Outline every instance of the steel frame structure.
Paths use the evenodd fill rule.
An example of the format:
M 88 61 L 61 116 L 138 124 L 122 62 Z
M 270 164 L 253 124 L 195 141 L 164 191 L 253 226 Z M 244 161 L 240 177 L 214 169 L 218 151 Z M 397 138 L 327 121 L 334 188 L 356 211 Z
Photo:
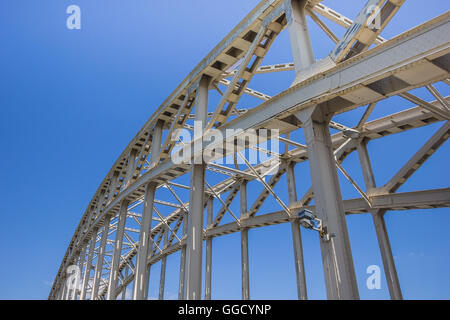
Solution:
M 302 243 L 298 212 L 304 209 L 313 211 L 327 229 L 330 239 L 319 235 L 328 299 L 359 299 L 345 215 L 368 213 L 372 215 L 391 299 L 403 299 L 384 219 L 386 211 L 450 207 L 450 188 L 401 193 L 395 191 L 448 139 L 450 131 L 450 99 L 441 95 L 433 84 L 440 81 L 449 84 L 450 58 L 450 12 L 445 13 L 387 41 L 379 35 L 402 5 L 405 0 L 369 0 L 354 21 L 323 5 L 320 0 L 263 0 L 208 54 L 155 112 L 122 153 L 104 179 L 87 207 L 68 247 L 49 295 L 49 299 L 118 299 L 132 285 L 132 299 L 147 299 L 150 267 L 161 260 L 159 299 L 164 298 L 166 260 L 169 255 L 181 250 L 179 289 L 179 299 L 202 299 L 202 251 L 206 248 L 206 265 L 204 279 L 204 299 L 211 299 L 212 242 L 215 237 L 241 232 L 242 282 L 242 299 L 250 299 L 248 229 L 283 223 L 291 223 L 298 294 L 298 299 L 307 299 Z M 227 141 L 243 139 L 239 134 L 230 135 L 228 129 L 249 129 L 278 128 L 286 151 L 281 154 L 270 154 L 267 161 L 252 166 L 238 149 L 233 157 L 243 160 L 248 169 L 210 163 L 176 164 L 169 158 L 177 144 L 171 138 L 173 132 L 190 127 L 188 119 L 201 121 L 206 130 L 216 127 Z M 440 122 L 442 126 L 384 186 L 376 185 L 367 146 L 371 141 Z M 295 70 L 295 80 L 290 88 L 273 97 L 247 87 L 254 75 Z M 288 28 L 294 62 L 276 65 L 260 66 L 276 37 Z M 306 16 L 310 16 L 335 44 L 327 58 L 315 61 Z M 414 107 L 367 123 L 368 118 L 378 101 L 398 96 L 414 103 Z M 295 164 L 308 162 L 311 174 L 311 188 L 301 199 L 297 199 Z M 341 164 L 354 150 L 359 155 L 365 187 L 358 186 Z M 365 106 L 366 110 L 358 124 L 351 128 L 332 121 L 333 116 Z M 338 178 L 340 170 L 362 196 L 356 199 L 342 199 Z M 243 93 L 258 98 L 263 104 L 248 110 L 237 109 L 237 105 Z M 81 285 L 72 289 L 68 284 L 68 267 L 77 264 L 81 270 Z M 262 183 L 263 190 L 252 204 L 247 204 L 247 184 L 252 181 Z M 287 180 L 289 201 L 286 205 L 273 189 L 284 174 Z M 280 211 L 258 215 L 260 207 L 271 196 L 280 204 Z M 210 90 L 218 90 L 222 97 L 212 112 L 208 113 L 208 97 Z M 435 97 L 435 101 L 426 101 L 408 92 L 423 86 Z M 324 18 L 348 29 L 340 39 L 324 24 Z M 218 184 L 208 185 L 205 172 L 213 172 L 226 176 Z M 176 202 L 157 199 L 157 191 L 162 190 L 171 193 Z M 304 130 L 305 144 L 289 138 L 295 130 Z M 230 205 L 239 193 L 241 212 L 232 212 Z M 182 176 L 190 176 L 190 186 L 176 182 Z M 174 209 L 169 215 L 157 209 L 157 205 Z M 266 179 L 275 164 L 279 164 L 278 171 Z M 182 200 L 181 191 L 189 193 L 189 201 Z M 203 150 L 195 150 L 191 157 L 196 159 Z M 225 216 L 233 217 L 232 222 L 222 223 Z M 250 142 L 244 148 L 259 148 Z M 225 141 L 219 141 L 214 143 L 219 149 Z M 139 227 L 130 227 L 130 221 Z M 331 135 L 330 128 L 338 131 Z

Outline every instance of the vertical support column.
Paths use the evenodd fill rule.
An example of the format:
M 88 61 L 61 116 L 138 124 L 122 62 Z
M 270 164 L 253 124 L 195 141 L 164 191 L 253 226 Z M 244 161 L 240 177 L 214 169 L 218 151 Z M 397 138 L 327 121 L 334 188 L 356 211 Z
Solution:
M 122 201 L 118 220 L 116 233 L 116 237 L 112 259 L 111 268 L 110 272 L 109 285 L 106 300 L 116 300 L 116 290 L 118 281 L 120 260 L 122 251 L 123 240 L 126 222 L 127 217 L 128 207 L 129 201 L 125 199 Z
M 66 287 L 65 284 L 65 280 L 64 278 L 60 281 L 62 281 L 61 290 L 60 296 L 60 300 L 65 300 Z
M 148 282 L 148 270 L 147 265 L 149 246 L 149 241 L 151 230 L 153 207 L 156 188 L 156 184 L 152 183 L 149 183 L 146 188 L 144 201 L 143 216 L 141 224 L 140 238 L 139 243 L 137 261 L 136 265 L 135 280 L 133 291 L 133 300 L 144 300 L 146 296 L 146 291 L 148 288 L 147 280 Z
M 305 12 L 305 9 L 307 2 L 306 0 L 286 0 L 287 12 L 287 20 L 290 39 L 291 46 L 294 62 L 296 73 L 297 75 L 303 69 L 314 63 L 315 60 L 311 44 Z
M 185 284 L 186 296 L 186 300 L 197 300 L 201 299 L 202 280 L 202 262 L 203 240 L 204 193 L 205 175 L 205 164 L 202 158 L 198 161 L 196 158 L 192 166 L 191 175 L 190 206 L 189 207 L 189 224 L 187 242 L 187 258 L 185 278 L 186 278 Z M 195 113 L 195 122 L 201 122 L 201 127 L 204 128 L 207 122 L 208 102 L 208 93 L 210 78 L 206 76 L 202 76 L 197 89 Z M 198 165 L 196 162 L 201 162 Z M 193 137 L 195 139 L 200 137 Z
M 148 299 L 150 280 L 151 269 L 152 265 L 150 264 L 151 265 L 147 265 L 145 282 L 144 295 L 144 300 L 148 300 Z M 151 236 L 151 234 L 149 234 L 149 242 L 147 256 L 147 260 L 152 257 L 153 253 L 153 239 Z
M 111 218 L 111 215 L 107 214 L 105 218 L 102 233 L 102 235 L 100 243 L 99 252 L 97 256 L 97 262 L 95 270 L 93 283 L 92 288 L 91 300 L 96 300 L 98 293 L 102 276 L 103 266 L 103 262 L 106 249 L 108 235 L 109 231 L 109 227 Z
M 206 240 L 206 254 L 205 277 L 205 300 L 211 300 L 211 293 L 212 273 L 212 268 L 211 270 L 212 262 L 212 238 L 208 237 Z M 213 222 L 213 198 L 209 197 L 208 201 L 207 212 L 207 227 L 211 226 Z
M 73 281 L 72 277 L 73 271 L 72 273 L 68 273 L 68 271 L 66 271 L 67 278 L 66 280 L 66 284 L 68 288 L 67 295 L 67 300 L 72 300 L 73 294 L 73 285 L 72 280 Z M 72 262 L 72 265 L 76 264 Z M 70 279 L 71 281 L 69 281 Z
M 150 182 L 146 187 L 144 202 L 144 208 L 143 210 L 139 242 L 134 284 L 133 293 L 133 300 L 143 300 L 147 298 L 148 292 L 149 270 L 147 267 L 147 263 L 149 248 L 149 243 L 151 235 L 153 208 L 154 201 L 157 184 Z M 151 145 L 150 164 L 153 165 L 153 163 L 158 156 L 161 148 L 161 143 L 163 124 L 162 122 L 158 121 L 155 127 Z
M 330 119 L 322 114 L 321 110 L 317 110 L 316 106 L 298 112 L 297 116 L 303 124 L 308 150 L 309 163 L 316 205 L 316 213 L 323 223 L 331 237 L 330 241 L 321 238 L 321 248 L 328 299 L 358 299 L 359 295 L 357 286 L 343 204 L 336 168 L 328 125 Z M 315 61 L 305 16 L 306 0 L 286 0 L 288 12 L 287 16 L 292 50 L 297 77 L 296 83 L 302 70 L 311 65 Z
M 122 291 L 122 294 L 121 299 L 124 300 L 126 299 L 126 293 L 127 287 L 126 284 Z M 128 275 L 129 268 L 128 264 L 127 264 L 124 271 L 124 279 L 127 279 Z
M 108 201 L 110 202 L 114 196 L 117 185 L 118 180 L 119 176 L 119 172 L 117 171 L 115 171 L 111 179 L 109 191 L 108 197 Z
M 78 295 L 81 291 L 81 275 L 83 274 L 83 267 L 85 263 L 86 254 L 87 248 L 88 243 L 83 243 L 82 248 L 82 250 L 80 254 L 79 265 L 78 264 L 79 270 L 79 276 L 80 278 L 77 278 L 76 281 L 77 281 L 75 285 L 73 301 L 78 299 Z
M 304 262 L 300 224 L 299 219 L 294 219 L 291 224 L 293 244 L 295 267 L 297 284 L 298 300 L 307 300 L 307 292 L 305 271 Z M 288 186 L 289 202 L 291 205 L 297 201 L 297 194 L 295 176 L 294 170 L 295 162 L 288 163 L 287 172 L 287 182 Z
M 64 285 L 62 284 L 60 284 L 60 286 L 57 291 L 56 298 L 56 300 L 62 300 L 64 288 Z
M 187 247 L 186 243 L 182 245 L 180 257 L 180 268 L 179 285 L 178 300 L 182 300 L 185 299 L 185 285 L 184 287 L 185 279 L 186 255 Z M 183 231 L 182 240 L 186 239 L 187 235 L 188 225 L 188 213 L 184 211 L 183 216 L 184 214 L 183 221 Z
M 328 299 L 359 299 L 359 295 L 347 227 L 344 208 L 339 183 L 334 155 L 328 126 L 330 117 L 324 115 L 322 110 L 316 107 L 311 107 L 300 112 L 296 115 L 302 121 L 308 150 L 309 163 L 316 206 L 316 214 L 322 221 L 324 227 L 330 236 L 329 241 L 321 237 L 320 241 Z
M 58 286 L 58 284 L 55 288 L 55 290 L 53 295 L 51 299 L 52 300 L 60 300 L 60 297 L 61 287 Z
M 162 258 L 161 263 L 160 283 L 159 294 L 159 300 L 164 300 L 165 283 L 166 265 L 167 260 L 167 256 L 166 255 Z M 169 230 L 166 226 L 164 232 L 163 247 L 163 251 L 168 245 L 168 238 Z
M 70 300 L 70 294 L 71 290 L 68 282 L 68 278 L 66 276 L 65 281 L 66 290 L 65 292 L 65 296 L 64 300 Z
M 152 265 L 150 264 L 151 265 L 147 265 L 146 274 L 145 284 L 144 295 L 144 300 L 148 300 L 149 289 L 149 285 L 151 269 Z M 149 240 L 147 256 L 147 260 L 152 257 L 153 253 L 153 239 L 150 232 L 149 236 Z
M 66 277 L 63 277 L 61 281 L 62 281 L 62 289 L 61 300 L 67 300 L 67 292 Z
M 248 242 L 248 228 L 241 228 L 241 266 L 242 288 L 242 300 L 250 300 L 249 283 L 249 265 Z M 247 211 L 247 180 L 243 180 L 240 189 L 240 214 L 241 218 L 246 215 Z
M 384 268 L 387 283 L 390 294 L 392 300 L 403 300 L 402 293 L 391 248 L 390 242 L 384 218 L 385 210 L 373 210 L 371 213 L 373 220 Z M 362 169 L 367 192 L 376 187 L 376 184 L 367 148 L 367 142 L 362 140 L 357 149 Z
M 90 241 L 89 248 L 88 257 L 86 263 L 84 274 L 83 278 L 81 291 L 80 296 L 80 300 L 85 300 L 86 298 L 87 287 L 88 287 L 92 265 L 93 255 L 95 250 L 95 246 L 97 235 L 98 229 L 94 229 L 93 232 L 92 237 Z

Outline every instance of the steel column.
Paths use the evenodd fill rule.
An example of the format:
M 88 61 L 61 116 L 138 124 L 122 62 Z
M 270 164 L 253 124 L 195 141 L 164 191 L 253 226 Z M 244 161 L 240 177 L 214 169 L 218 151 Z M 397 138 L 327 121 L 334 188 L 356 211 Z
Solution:
M 148 271 L 147 261 L 148 257 L 149 237 L 150 237 L 154 199 L 156 188 L 156 184 L 150 182 L 146 187 L 144 202 L 143 215 L 141 226 L 140 237 L 138 249 L 138 253 L 136 265 L 135 280 L 133 291 L 133 300 L 144 300 L 146 295 L 145 291 L 148 286 L 146 283 L 148 279 L 147 275 Z
M 304 132 L 307 144 L 310 170 L 316 205 L 316 213 L 322 220 L 324 225 L 332 237 L 329 242 L 321 238 L 321 248 L 328 299 L 358 299 L 359 297 L 345 216 L 344 208 L 337 175 L 334 155 L 328 126 L 330 118 L 325 117 L 315 106 L 298 112 L 297 116 L 303 124 Z M 295 68 L 298 78 L 300 71 L 313 64 L 315 60 L 309 35 L 305 15 L 305 9 L 306 1 L 291 0 L 291 18 L 288 14 L 288 25 Z
M 121 257 L 123 241 L 124 234 L 126 223 L 128 208 L 129 201 L 127 200 L 122 201 L 119 215 L 118 220 L 116 232 L 116 237 L 112 259 L 111 268 L 110 272 L 109 285 L 106 300 L 115 300 L 116 296 L 115 292 L 117 287 L 119 272 L 119 268 Z
M 386 210 L 373 210 L 371 213 L 373 220 L 384 268 L 386 280 L 390 294 L 392 300 L 402 300 L 403 298 L 394 260 L 384 217 Z M 357 148 L 360 161 L 366 186 L 366 190 L 369 194 L 369 190 L 376 188 L 376 184 L 367 148 L 367 143 L 363 140 Z
M 183 300 L 185 297 L 185 279 L 186 261 L 186 257 L 187 245 L 186 244 L 182 244 L 181 248 L 180 259 L 180 265 L 179 286 L 178 300 Z M 182 240 L 186 239 L 187 235 L 188 227 L 188 213 L 184 211 L 183 216 L 184 214 L 183 223 L 183 233 Z
M 111 215 L 107 215 L 105 218 L 102 233 L 102 235 L 99 248 L 99 252 L 97 256 L 97 262 L 95 270 L 93 283 L 92 286 L 91 300 L 96 300 L 98 293 L 102 276 L 103 266 L 104 255 L 106 250 L 107 240 L 109 231 L 109 227 L 111 218 Z
M 77 279 L 77 282 L 75 288 L 75 292 L 73 301 L 78 299 L 78 291 L 82 291 L 80 290 L 78 290 L 81 284 L 80 281 L 81 281 L 81 277 L 83 273 L 83 268 L 85 263 L 87 247 L 87 243 L 85 243 L 82 248 L 82 250 L 80 254 L 79 265 L 79 274 L 80 278 Z
M 62 292 L 61 296 L 61 300 L 67 300 L 67 290 L 66 279 L 65 277 L 61 280 L 63 283 Z
M 359 299 L 359 295 L 345 216 L 344 208 L 342 199 L 328 124 L 330 119 L 322 114 L 322 110 L 315 107 L 311 107 L 296 114 L 302 122 L 307 144 L 310 170 L 315 199 L 317 216 L 322 219 L 323 225 L 330 236 L 330 241 L 323 238 L 320 240 L 328 299 Z
M 242 300 L 250 300 L 249 283 L 249 265 L 248 242 L 248 228 L 241 228 L 241 266 L 242 296 Z M 241 218 L 246 215 L 247 211 L 247 181 L 243 180 L 240 189 L 240 210 Z
M 125 300 L 126 298 L 126 294 L 127 286 L 124 281 L 123 283 L 125 286 L 122 291 L 122 293 L 121 300 Z M 128 272 L 129 268 L 128 264 L 127 264 L 124 271 L 124 275 L 123 276 L 125 280 L 128 276 Z
M 149 285 L 151 270 L 152 265 L 150 264 L 151 265 L 147 265 L 145 281 L 144 286 L 144 300 L 148 300 L 149 289 Z M 153 239 L 150 234 L 149 236 L 148 245 L 147 257 L 151 257 L 153 253 Z
M 62 300 L 64 288 L 63 285 L 60 285 L 59 289 L 57 289 L 56 298 L 56 300 Z
M 295 218 L 291 223 L 293 246 L 297 285 L 298 299 L 301 300 L 307 300 L 307 292 L 305 271 L 304 262 L 300 224 L 299 220 Z M 297 200 L 297 194 L 295 176 L 294 170 L 295 162 L 288 163 L 286 175 L 288 187 L 289 201 L 290 205 L 294 204 Z
M 197 300 L 201 299 L 202 281 L 202 262 L 203 240 L 204 192 L 205 194 L 205 170 L 206 166 L 202 159 L 200 164 L 193 163 L 191 171 L 191 188 L 190 193 L 189 220 L 189 225 L 187 237 L 187 256 L 185 278 L 186 278 L 185 285 L 186 294 L 185 298 L 188 300 Z M 207 121 L 208 103 L 208 90 L 210 78 L 206 76 L 202 76 L 197 89 L 197 93 L 195 111 L 195 121 L 202 121 L 202 129 L 206 126 Z
M 291 10 L 287 10 L 287 17 L 289 34 L 295 69 L 297 74 L 302 70 L 314 63 L 315 59 L 310 39 L 306 17 L 306 8 L 307 0 L 286 0 L 286 6 Z
M 167 257 L 165 254 L 161 261 L 160 281 L 159 296 L 159 300 L 164 300 L 165 281 L 166 267 Z M 163 246 L 163 251 L 168 245 L 168 240 L 169 228 L 166 226 L 164 233 Z
M 133 300 L 143 300 L 147 298 L 148 294 L 149 268 L 148 270 L 147 262 L 149 249 L 149 241 L 152 223 L 153 208 L 156 188 L 158 186 L 154 183 L 149 183 L 146 187 L 140 234 L 137 259 L 136 266 L 134 287 L 133 290 Z M 153 165 L 153 163 L 160 153 L 163 123 L 158 122 L 155 127 L 151 146 L 150 165 Z
M 52 297 L 49 297 L 49 300 L 60 300 L 60 295 L 61 289 L 60 285 L 56 285 L 54 290 L 53 293 Z
M 68 279 L 66 278 L 64 282 L 65 282 L 65 286 L 66 288 L 65 293 L 64 300 L 70 300 L 70 287 L 67 281 Z
M 95 248 L 96 241 L 98 229 L 94 229 L 91 240 L 90 239 L 88 258 L 86 262 L 81 291 L 80 296 L 80 300 L 85 300 L 86 298 L 86 294 L 91 272 L 93 256 Z
M 205 277 L 205 300 L 211 300 L 211 293 L 212 273 L 212 268 L 211 270 L 212 262 L 212 239 L 211 237 L 206 239 L 206 254 Z M 208 198 L 207 215 L 207 227 L 211 226 L 213 222 L 213 197 Z

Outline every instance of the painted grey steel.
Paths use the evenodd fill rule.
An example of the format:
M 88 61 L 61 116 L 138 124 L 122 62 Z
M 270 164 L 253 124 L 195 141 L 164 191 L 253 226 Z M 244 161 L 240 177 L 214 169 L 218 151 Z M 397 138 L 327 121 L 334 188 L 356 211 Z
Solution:
M 164 256 L 161 261 L 160 280 L 159 296 L 159 300 L 164 300 L 165 282 L 166 268 L 167 260 L 167 256 Z M 162 248 L 166 248 L 168 240 L 169 229 L 167 227 L 166 230 L 164 232 L 164 241 L 163 239 L 164 247 Z
M 95 269 L 93 282 L 92 285 L 91 300 L 97 300 L 101 281 L 102 281 L 102 275 L 104 260 L 109 230 L 111 215 L 106 215 L 102 231 L 102 233 L 97 256 L 97 261 Z
M 402 295 L 383 216 L 386 212 L 450 207 L 450 192 L 449 188 L 398 193 L 399 188 L 449 137 L 449 98 L 442 95 L 433 84 L 440 81 L 448 84 L 450 47 L 447 35 L 450 31 L 450 13 L 445 13 L 388 41 L 379 35 L 403 4 L 403 0 L 369 0 L 354 21 L 323 5 L 320 0 L 267 0 L 261 2 L 197 66 L 152 116 L 119 157 L 101 184 L 86 210 L 66 252 L 49 295 L 49 299 L 69 299 L 77 296 L 77 291 L 67 290 L 67 269 L 74 264 L 84 265 L 86 245 L 90 244 L 83 275 L 80 299 L 85 299 L 90 294 L 91 299 L 116 299 L 134 281 L 132 299 L 147 299 L 150 267 L 160 261 L 164 266 L 169 255 L 181 250 L 180 264 L 179 299 L 200 299 L 202 290 L 202 264 L 203 240 L 206 245 L 205 299 L 211 299 L 212 265 L 212 238 L 236 232 L 241 233 L 242 298 L 249 299 L 249 273 L 248 229 L 283 223 L 291 223 L 298 298 L 306 300 L 307 296 L 300 223 L 296 214 L 305 208 L 320 218 L 324 228 L 319 233 L 328 299 L 359 299 L 345 215 L 370 213 L 373 218 L 390 293 L 392 299 L 401 299 Z M 295 148 L 278 154 L 268 154 L 272 159 L 254 165 L 245 160 L 246 168 L 208 164 L 208 170 L 227 176 L 211 187 L 205 180 L 205 162 L 174 164 L 168 155 L 174 143 L 167 138 L 173 132 L 184 127 L 192 129 L 186 119 L 200 120 L 209 128 L 216 127 L 226 139 L 244 138 L 244 134 L 230 133 L 229 129 L 279 128 L 282 135 L 287 134 L 280 141 Z M 366 146 L 370 141 L 441 122 L 441 127 L 384 186 L 376 186 Z M 296 77 L 291 87 L 277 95 L 271 96 L 247 87 L 253 75 L 295 70 Z M 294 62 L 268 66 L 259 65 L 275 39 L 284 29 L 288 29 Z M 336 44 L 328 57 L 316 61 L 306 18 L 307 14 Z M 367 122 L 378 101 L 390 98 L 396 94 L 418 106 L 379 119 Z M 308 161 L 313 186 L 298 200 L 294 164 Z M 341 165 L 345 158 L 358 149 L 366 189 L 361 188 Z M 332 116 L 368 105 L 357 127 L 350 128 L 332 120 Z M 263 100 L 262 105 L 246 110 L 224 110 L 222 102 L 231 101 L 234 109 L 243 93 Z M 362 196 L 355 199 L 342 199 L 337 176 L 337 167 Z M 157 198 L 157 190 L 163 187 L 190 189 L 188 203 L 170 189 L 177 202 Z M 241 181 L 260 183 L 264 189 L 248 212 L 246 190 Z M 227 87 L 221 102 L 208 116 L 208 90 L 218 90 L 218 83 Z M 279 203 L 280 211 L 258 215 L 259 208 L 270 196 Z M 341 40 L 322 22 L 318 15 L 348 29 Z M 284 174 L 287 178 L 289 205 L 273 189 Z M 427 101 L 408 92 L 419 87 L 425 87 L 436 101 Z M 370 24 L 376 13 L 367 9 L 372 5 L 382 6 L 379 28 L 373 29 Z M 173 213 L 153 218 L 154 203 L 172 208 Z M 140 229 L 126 228 L 120 218 L 124 212 L 140 225 Z M 299 129 L 304 130 L 306 146 L 289 137 L 289 133 Z M 120 221 L 110 226 L 117 229 L 116 241 L 108 240 L 111 217 L 118 215 Z M 263 178 L 278 159 L 282 160 L 279 171 L 267 181 Z M 241 200 L 240 219 L 232 212 L 231 203 L 239 196 Z M 200 160 L 205 142 L 200 147 L 194 148 L 190 160 Z M 93 282 L 90 287 L 90 274 L 97 244 L 99 244 Z M 191 184 L 187 186 L 172 180 L 190 174 Z M 164 296 L 165 266 L 160 275 L 160 299 Z M 112 260 L 109 264 L 110 253 L 105 251 L 107 243 L 113 243 Z M 223 216 L 230 214 L 235 220 L 229 223 L 221 223 Z M 252 142 L 243 149 L 263 150 Z M 139 241 L 135 242 L 127 233 L 139 233 Z M 203 223 L 204 208 L 208 206 L 206 229 Z M 329 127 L 341 130 L 330 136 Z M 214 141 L 214 147 L 223 146 L 223 141 Z M 218 202 L 216 217 L 213 202 Z M 189 143 L 181 147 L 187 149 L 193 147 Z M 167 140 L 162 144 L 163 131 Z M 103 229 L 100 239 L 96 233 Z M 301 183 L 309 183 L 302 177 Z
M 124 200 L 122 204 L 118 219 L 116 231 L 116 239 L 114 243 L 114 247 L 112 260 L 110 274 L 108 290 L 107 295 L 107 300 L 115 300 L 116 298 L 115 293 L 118 281 L 119 275 L 119 264 L 121 259 L 123 242 L 128 210 L 128 201 Z
M 149 242 L 151 237 L 150 232 L 152 225 L 153 208 L 156 189 L 156 184 L 150 183 L 146 186 L 146 190 L 144 200 L 144 205 L 141 226 L 136 267 L 136 276 L 133 291 L 133 300 L 142 300 L 146 298 L 148 291 L 149 271 L 147 265 L 147 257 L 150 249 Z M 154 158 L 156 158 L 160 150 L 162 135 L 162 123 L 158 122 L 155 127 L 151 152 L 150 164 L 152 164 Z
M 288 28 L 290 37 L 291 49 L 292 51 L 295 69 L 297 74 L 314 63 L 315 59 L 311 43 L 310 35 L 308 30 L 308 26 L 306 18 L 306 6 L 309 1 L 303 0 L 286 0 L 287 14 Z
M 316 213 L 322 222 L 331 238 L 327 241 L 322 237 L 320 242 L 328 299 L 359 299 L 359 295 L 347 227 L 345 219 L 345 213 L 336 168 L 335 160 L 328 126 L 328 121 L 316 106 L 297 115 L 303 123 L 308 152 L 309 162 L 316 206 Z
M 398 277 L 387 230 L 384 218 L 385 210 L 373 210 L 371 213 L 376 232 L 382 258 L 383 262 L 384 270 L 390 294 L 392 300 L 399 300 L 403 299 L 400 283 Z M 372 189 L 376 188 L 376 184 L 367 148 L 367 143 L 363 140 L 358 146 L 358 153 L 365 182 L 367 193 Z
M 95 230 L 92 239 L 90 240 L 89 247 L 88 257 L 87 259 L 83 277 L 82 286 L 80 296 L 80 300 L 84 300 L 86 299 L 86 295 L 89 283 L 90 276 L 95 247 L 97 235 L 97 230 Z
M 249 265 L 248 232 L 248 228 L 241 228 L 241 266 L 242 288 L 242 300 L 250 300 L 250 284 Z M 241 184 L 240 189 L 240 206 L 241 218 L 247 214 L 247 181 L 243 180 Z
M 84 266 L 86 262 L 86 253 L 88 245 L 86 242 L 83 246 L 82 244 L 82 250 L 80 254 L 79 265 L 78 263 L 79 271 L 79 279 L 77 279 L 78 283 L 77 281 L 75 288 L 75 292 L 73 300 L 77 300 L 79 295 L 81 292 L 82 279 L 83 271 Z
M 306 277 L 304 264 L 303 249 L 301 233 L 299 220 L 297 218 L 291 222 L 292 235 L 294 254 L 294 260 L 296 275 L 298 300 L 306 300 L 307 296 Z M 289 201 L 290 205 L 294 204 L 297 200 L 297 192 L 295 176 L 294 169 L 295 165 L 294 161 L 287 166 L 287 172 L 286 174 L 288 187 Z
M 206 240 L 205 273 L 205 300 L 211 300 L 211 296 L 212 274 L 212 238 L 207 238 Z M 213 222 L 213 197 L 209 197 L 207 205 L 207 228 L 211 226 Z
M 187 252 L 185 278 L 185 287 L 186 293 L 185 298 L 188 300 L 197 300 L 201 299 L 202 285 L 202 261 L 203 239 L 203 224 L 205 195 L 205 172 L 206 166 L 203 162 L 203 159 L 200 159 L 200 164 L 193 164 L 191 171 L 191 185 L 188 221 Z M 206 126 L 208 107 L 208 91 L 210 80 L 208 77 L 202 77 L 198 85 L 195 110 L 195 120 L 202 123 L 202 127 Z

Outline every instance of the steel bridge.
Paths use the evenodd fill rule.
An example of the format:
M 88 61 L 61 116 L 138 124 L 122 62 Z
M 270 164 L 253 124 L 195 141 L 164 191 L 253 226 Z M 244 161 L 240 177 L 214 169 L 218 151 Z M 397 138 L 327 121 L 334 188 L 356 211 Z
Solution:
M 449 85 L 450 57 L 450 13 L 446 10 L 439 16 L 391 39 L 384 39 L 380 35 L 406 0 L 369 0 L 353 20 L 322 4 L 320 0 L 263 0 L 205 57 L 154 113 L 121 154 L 100 185 L 85 211 L 67 249 L 49 295 L 49 299 L 117 299 L 130 289 L 134 300 L 148 299 L 150 268 L 161 261 L 159 297 L 164 298 L 166 258 L 180 250 L 179 299 L 211 299 L 212 257 L 212 239 L 232 233 L 241 233 L 242 299 L 250 299 L 248 229 L 284 223 L 291 224 L 298 299 L 307 299 L 301 232 L 300 226 L 315 228 L 319 239 L 328 299 L 358 299 L 359 295 L 345 215 L 368 214 L 372 216 L 391 299 L 403 299 L 384 218 L 387 211 L 450 207 L 450 188 L 398 193 L 397 191 L 432 154 L 448 139 L 450 131 L 450 100 L 436 89 L 438 81 Z M 437 123 L 440 127 L 418 151 L 383 185 L 376 184 L 367 146 L 369 142 Z M 290 87 L 274 97 L 248 87 L 254 75 L 295 72 L 295 80 Z M 274 65 L 262 65 L 263 60 L 276 39 L 287 28 L 294 62 Z M 173 138 L 181 130 L 193 130 L 193 120 L 201 124 L 205 132 L 219 132 L 223 138 L 210 143 L 217 152 L 206 162 L 202 156 L 206 143 L 200 135 L 187 143 Z M 331 40 L 330 54 L 324 59 L 315 59 L 306 16 L 321 28 Z M 368 119 L 378 102 L 396 96 L 416 106 L 372 121 Z M 278 153 L 262 148 L 260 140 L 247 139 L 249 129 L 279 129 L 279 136 L 268 136 L 266 143 L 278 139 L 282 151 Z M 297 194 L 295 166 L 303 162 L 309 163 L 311 188 L 301 197 Z M 360 186 L 341 163 L 355 150 L 358 154 L 365 184 Z M 332 120 L 334 116 L 353 111 L 364 107 L 361 119 L 352 127 Z M 361 198 L 343 199 L 337 175 L 343 175 L 357 191 Z M 246 155 L 250 149 L 265 153 L 266 159 L 251 164 Z M 263 213 L 259 210 L 270 197 L 279 207 L 279 211 Z M 242 96 L 250 96 L 260 101 L 256 107 L 241 108 Z M 424 87 L 434 98 L 431 102 L 409 91 Z M 173 162 L 173 153 L 192 151 L 185 162 Z M 343 37 L 337 36 L 326 24 L 334 23 L 346 29 Z M 287 176 L 285 193 L 273 191 L 283 176 Z M 253 202 L 248 204 L 247 187 L 256 184 L 262 189 L 252 188 Z M 218 164 L 218 157 L 231 157 L 233 165 Z M 230 204 L 238 198 L 239 213 Z M 74 266 L 80 269 L 73 285 Z M 301 130 L 305 141 L 293 137 Z M 213 94 L 218 95 L 217 103 L 211 104 Z M 300 177 L 303 183 L 310 177 Z M 201 260 L 205 249 L 206 261 Z

